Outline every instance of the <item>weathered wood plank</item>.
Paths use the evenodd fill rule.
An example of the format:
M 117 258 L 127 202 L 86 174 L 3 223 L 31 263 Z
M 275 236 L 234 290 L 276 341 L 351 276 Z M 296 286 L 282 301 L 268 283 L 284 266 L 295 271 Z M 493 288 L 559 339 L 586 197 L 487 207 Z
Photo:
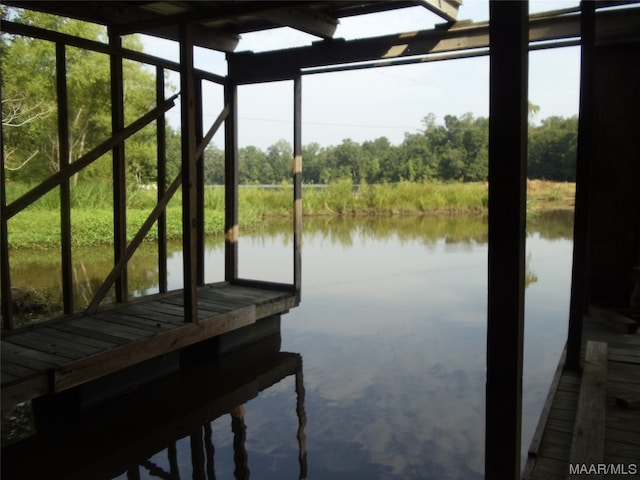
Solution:
M 33 368 L 26 366 L 13 363 L 3 358 L 1 367 L 2 375 L 2 384 L 4 385 L 6 382 L 4 377 L 5 373 L 11 375 L 18 377 L 28 377 L 36 374 L 41 372 L 41 370 L 37 370 Z
M 54 337 L 50 337 L 37 331 L 30 331 L 22 334 L 12 336 L 8 341 L 15 344 L 68 359 L 73 359 L 80 358 L 84 356 L 96 353 L 99 349 L 80 344 L 75 344 L 69 341 L 58 339 Z
M 50 325 L 49 327 L 62 332 L 69 333 L 85 338 L 109 343 L 113 345 L 120 345 L 128 343 L 128 339 L 108 333 L 106 333 L 75 324 L 75 322 L 70 322 L 66 323 L 59 323 Z
M 123 311 L 118 311 L 116 312 L 105 312 L 101 316 L 111 323 L 113 323 L 124 326 L 148 331 L 154 333 L 164 330 L 169 330 L 175 328 L 177 326 L 141 317 L 126 313 Z
M 1 343 L 1 354 L 3 362 L 5 360 L 37 370 L 44 370 L 61 365 L 65 360 L 64 358 L 25 347 L 3 340 Z
M 570 464 L 595 465 L 603 462 L 604 456 L 605 423 L 606 417 L 606 387 L 607 365 L 607 343 L 588 341 L 585 356 L 582 382 L 576 416 L 576 421 L 571 449 Z M 569 475 L 569 478 L 576 479 L 585 478 L 585 475 Z M 601 479 L 601 475 L 594 477 Z
M 103 315 L 105 314 L 100 314 L 95 316 L 73 320 L 73 324 L 85 328 L 102 332 L 134 341 L 153 334 L 152 332 L 145 330 L 124 326 L 110 322 Z
M 251 306 L 244 309 L 239 309 L 217 317 L 210 321 L 195 323 L 187 323 L 180 327 L 166 332 L 162 335 L 154 335 L 120 347 L 94 358 L 88 358 L 66 365 L 55 372 L 54 386 L 56 392 L 61 391 L 158 356 L 193 344 L 200 341 L 228 332 L 255 322 L 255 306 Z
M 180 325 L 183 321 L 183 311 L 178 312 L 170 311 L 161 305 L 147 306 L 149 305 L 133 305 L 128 307 L 125 311 L 129 314 L 139 317 L 154 320 L 172 325 Z
M 68 331 L 64 331 L 47 326 L 36 331 L 38 332 L 59 340 L 65 340 L 77 345 L 80 345 L 92 347 L 102 350 L 110 348 L 118 344 L 106 341 L 80 335 Z

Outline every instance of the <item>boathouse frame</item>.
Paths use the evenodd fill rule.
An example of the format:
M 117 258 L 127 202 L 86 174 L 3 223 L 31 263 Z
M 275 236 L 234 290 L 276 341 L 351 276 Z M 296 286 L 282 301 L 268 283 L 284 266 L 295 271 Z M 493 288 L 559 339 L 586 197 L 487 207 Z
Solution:
M 634 184 L 640 180 L 638 149 L 630 140 L 637 136 L 639 103 L 629 84 L 638 74 L 640 9 L 633 5 L 623 9 L 607 8 L 628 2 L 583 2 L 581 7 L 528 16 L 528 2 L 491 1 L 489 22 L 456 22 L 458 0 L 375 2 L 203 2 L 202 8 L 174 13 L 141 12 L 134 2 L 26 2 L 11 0 L 5 4 L 107 24 L 110 42 L 106 45 L 11 22 L 2 23 L 2 32 L 45 39 L 56 43 L 58 62 L 59 137 L 64 140 L 66 134 L 64 48 L 68 45 L 110 54 L 113 136 L 81 159 L 71 163 L 20 199 L 6 204 L 4 171 L 2 167 L 0 253 L 2 264 L 2 316 L 7 335 L 15 334 L 11 305 L 10 258 L 7 221 L 46 192 L 59 186 L 61 202 L 63 295 L 65 317 L 77 315 L 72 300 L 69 177 L 107 151 L 113 151 L 115 267 L 86 311 L 87 316 L 101 312 L 100 302 L 113 283 L 118 303 L 127 304 L 126 263 L 149 230 L 158 221 L 160 292 L 167 295 L 163 210 L 182 183 L 184 282 L 181 304 L 185 323 L 198 323 L 199 296 L 204 288 L 203 231 L 203 151 L 217 129 L 225 124 L 225 281 L 230 285 L 284 292 L 286 297 L 271 314 L 279 314 L 299 304 L 301 297 L 302 172 L 301 103 L 303 76 L 315 73 L 482 56 L 490 56 L 488 315 L 485 466 L 487 479 L 520 478 L 521 470 L 522 363 L 524 320 L 524 270 L 526 203 L 526 151 L 528 51 L 581 44 L 582 57 L 573 268 L 570 313 L 565 368 L 580 371 L 583 345 L 582 323 L 590 305 L 618 306 L 628 284 L 623 272 L 640 263 L 640 217 Z M 238 147 L 237 89 L 240 85 L 293 80 L 294 119 L 292 172 L 293 178 L 293 283 L 286 285 L 242 279 L 238 275 Z M 180 103 L 182 131 L 182 173 L 169 185 L 164 185 L 162 128 L 158 128 L 158 204 L 131 243 L 127 246 L 123 139 L 154 119 L 162 126 L 163 114 L 177 98 L 164 99 L 164 69 L 180 72 Z M 416 5 L 426 6 L 447 22 L 435 29 L 347 41 L 332 39 L 336 18 Z M 240 22 L 251 16 L 255 29 L 286 25 L 312 33 L 324 39 L 309 46 L 260 53 L 234 52 L 234 39 L 203 25 L 218 18 Z M 125 58 L 156 66 L 158 93 L 156 108 L 129 126 L 124 126 L 121 64 Z M 121 48 L 120 37 L 127 33 L 159 33 L 180 43 L 180 58 L 178 64 Z M 224 109 L 205 135 L 201 120 L 202 88 L 204 79 L 224 86 Z M 228 74 L 222 77 L 193 67 L 194 45 L 227 50 Z M 599 66 L 607 64 L 623 84 L 619 93 L 606 79 Z M 622 157 L 611 161 L 615 169 L 606 170 L 606 155 Z M 161 10 L 169 2 L 144 2 Z M 61 140 L 60 159 L 69 158 Z

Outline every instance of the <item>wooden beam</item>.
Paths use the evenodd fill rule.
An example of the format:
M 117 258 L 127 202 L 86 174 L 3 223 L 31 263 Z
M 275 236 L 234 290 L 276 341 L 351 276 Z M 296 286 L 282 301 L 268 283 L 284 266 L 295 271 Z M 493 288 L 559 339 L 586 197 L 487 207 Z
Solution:
M 118 277 L 119 277 L 126 267 L 127 263 L 133 255 L 150 229 L 159 217 L 165 212 L 166 206 L 173 196 L 182 182 L 182 172 L 180 172 L 174 180 L 168 189 L 164 192 L 162 197 L 147 218 L 135 236 L 119 258 L 101 286 L 96 292 L 86 311 L 87 314 L 95 313 L 100 303 Z
M 129 137 L 156 119 L 161 114 L 173 107 L 178 94 L 175 94 L 164 102 L 161 106 L 155 108 L 132 123 L 122 130 L 117 132 L 108 139 L 103 142 L 86 154 L 73 162 L 66 168 L 49 177 L 37 186 L 33 188 L 4 208 L 2 212 L 2 219 L 7 220 L 25 208 L 45 194 L 76 173 L 92 163 L 110 150 L 118 143 Z
M 422 0 L 423 6 L 439 16 L 443 18 L 449 22 L 453 22 L 457 20 L 458 10 L 462 2 L 461 0 Z
M 196 273 L 198 286 L 205 284 L 205 215 L 204 189 L 205 185 L 204 168 L 204 151 L 199 154 L 195 153 L 196 195 L 196 236 L 197 266 Z M 201 145 L 203 138 L 203 111 L 202 80 L 194 77 L 195 123 L 195 127 L 196 145 Z
M 79 48 L 106 54 L 119 54 L 123 58 L 155 66 L 159 66 L 169 70 L 179 72 L 180 68 L 179 63 L 157 57 L 141 52 L 130 50 L 123 48 L 115 49 L 111 46 L 107 44 L 36 27 L 3 20 L 2 23 L 3 33 L 8 33 L 12 34 L 32 37 Z M 226 81 L 224 77 L 213 73 L 198 69 L 194 69 L 195 74 L 199 77 L 215 83 L 222 84 Z
M 72 253 L 71 242 L 71 200 L 69 178 L 60 183 L 60 213 L 61 235 L 61 263 L 63 310 L 66 315 L 74 311 L 73 297 Z M 69 140 L 68 105 L 66 74 L 66 51 L 64 44 L 56 43 L 56 84 L 57 94 L 58 152 L 60 169 L 66 169 L 70 163 Z
M 8 232 L 8 217 L 3 213 L 6 208 L 6 191 L 5 168 L 4 148 L 0 148 L 0 207 L 3 212 L 0 218 L 0 292 L 2 320 L 2 325 L 4 329 L 11 330 L 15 327 L 12 305 L 9 255 Z M 4 140 L 2 122 L 0 122 L 0 139 Z
M 163 197 L 166 189 L 166 120 L 164 115 L 160 115 L 156 122 L 157 158 L 157 199 L 159 204 Z M 166 211 L 162 211 L 157 220 L 158 240 L 158 273 L 159 293 L 167 292 L 168 286 L 167 253 L 166 216 Z M 165 93 L 164 69 L 159 66 L 156 69 L 156 105 L 160 105 L 164 99 Z
M 115 144 L 112 150 L 113 212 L 114 228 L 113 232 L 114 252 L 114 263 L 118 263 L 126 248 L 126 177 L 125 146 L 124 139 Z M 115 54 L 110 54 L 110 61 L 111 104 L 112 122 L 112 130 L 114 134 L 124 128 L 124 95 L 123 58 Z M 128 292 L 127 272 L 125 268 L 115 283 L 115 290 L 116 302 L 123 302 L 127 300 Z M 109 28 L 109 43 L 115 51 L 121 48 L 121 39 L 113 30 Z
M 594 118 L 594 100 L 593 95 L 594 87 L 595 23 L 595 7 L 593 2 L 581 1 L 581 25 L 582 33 L 579 118 L 576 169 L 576 186 L 574 216 L 574 227 L 572 277 L 567 345 L 567 369 L 577 370 L 581 369 L 581 356 L 583 321 L 589 302 L 588 280 L 589 276 L 590 199 L 592 162 Z
M 487 480 L 520 479 L 520 473 L 524 308 L 526 217 L 527 75 L 528 54 L 527 37 L 527 22 L 528 2 L 506 2 L 491 0 L 490 5 L 490 73 L 488 264 L 487 373 L 486 387 L 485 476 Z
M 216 50 L 224 52 L 231 52 L 235 50 L 240 40 L 240 36 L 235 34 L 223 32 L 199 25 L 192 25 L 194 38 L 193 39 L 194 45 L 199 47 Z M 179 37 L 179 29 L 177 25 L 170 25 L 151 29 L 145 28 L 143 33 L 168 40 L 178 41 Z
M 256 15 L 273 23 L 277 26 L 287 26 L 300 31 L 326 39 L 333 37 L 338 24 L 337 19 L 323 13 L 307 8 L 290 6 L 282 8 L 264 11 Z
M 185 322 L 197 322 L 197 263 L 198 259 L 197 250 L 197 198 L 196 141 L 195 102 L 196 102 L 193 49 L 193 33 L 191 27 L 187 25 L 182 25 L 180 33 L 180 62 L 181 66 L 180 79 L 181 90 L 182 166 L 183 183 L 182 190 L 183 255 L 184 308 Z
M 294 256 L 293 260 L 294 270 L 293 274 L 294 280 L 294 284 L 298 301 L 301 299 L 301 282 L 302 274 L 301 270 L 302 256 L 302 117 L 302 94 L 301 85 L 302 81 L 300 75 L 294 79 L 294 123 L 293 164 L 293 204 Z
M 225 281 L 232 281 L 238 278 L 238 242 L 239 238 L 238 197 L 239 172 L 238 165 L 238 146 L 237 127 L 238 123 L 237 108 L 237 85 L 231 80 L 225 87 L 224 93 L 225 97 L 225 103 L 230 109 L 230 114 L 225 123 Z
M 489 46 L 489 22 L 459 23 L 429 30 L 347 41 L 339 39 L 317 42 L 310 46 L 261 53 L 245 52 L 232 53 L 227 56 L 230 70 L 239 84 L 293 79 L 304 70 L 332 66 L 346 66 L 361 62 L 370 62 L 367 66 L 374 67 L 380 62 L 403 59 L 421 62 L 425 56 L 435 56 L 448 53 L 453 55 L 444 58 L 456 58 L 456 52 L 462 57 L 468 56 L 470 51 L 478 51 L 481 56 Z M 577 39 L 580 35 L 580 17 L 574 13 L 549 16 L 534 16 L 529 23 L 529 48 L 543 49 L 556 47 L 550 40 Z M 597 41 L 612 41 L 630 35 L 637 35 L 637 25 L 640 21 L 640 8 L 598 12 L 597 31 Z

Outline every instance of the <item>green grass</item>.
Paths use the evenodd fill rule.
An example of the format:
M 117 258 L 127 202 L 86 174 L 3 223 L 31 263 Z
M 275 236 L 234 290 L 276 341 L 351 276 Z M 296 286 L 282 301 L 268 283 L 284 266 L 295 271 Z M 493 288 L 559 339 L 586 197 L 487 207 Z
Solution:
M 363 184 L 355 187 L 350 180 L 342 180 L 323 188 L 305 188 L 303 195 L 303 211 L 306 216 L 369 216 L 414 215 L 444 216 L 485 213 L 487 206 L 487 185 L 483 183 L 416 183 L 407 181 L 394 184 Z M 110 184 L 82 184 L 72 188 L 72 244 L 85 246 L 111 243 L 113 235 L 112 190 Z M 59 191 L 55 189 L 9 220 L 9 243 L 12 248 L 51 248 L 60 244 Z M 278 188 L 240 187 L 239 192 L 240 226 L 245 229 L 259 228 L 265 217 L 288 217 L 292 215 L 293 189 L 292 185 L 282 185 Z M 534 181 L 527 185 L 530 211 L 545 208 L 558 208 L 572 205 L 574 184 Z M 157 192 L 133 187 L 127 191 L 127 231 L 129 239 L 134 236 L 157 202 Z M 205 189 L 205 234 L 221 234 L 224 230 L 224 188 L 214 187 Z M 167 208 L 167 238 L 176 239 L 182 236 L 181 191 L 177 191 Z M 6 188 L 9 203 L 30 190 L 30 185 L 10 184 Z M 157 228 L 152 227 L 145 239 L 153 240 L 157 239 Z

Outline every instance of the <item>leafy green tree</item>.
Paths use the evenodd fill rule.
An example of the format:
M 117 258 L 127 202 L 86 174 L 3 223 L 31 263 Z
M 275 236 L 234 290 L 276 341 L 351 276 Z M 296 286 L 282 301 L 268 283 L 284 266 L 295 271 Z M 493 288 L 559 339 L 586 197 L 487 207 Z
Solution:
M 529 161 L 528 172 L 530 178 L 543 179 L 559 181 L 575 181 L 576 157 L 578 122 L 578 116 L 567 118 L 552 116 L 542 121 L 540 126 L 530 128 L 528 150 Z
M 25 37 L 4 35 L 2 42 L 2 86 L 3 146 L 7 163 L 7 177 L 12 180 L 37 182 L 60 169 L 58 145 L 56 88 L 56 58 L 55 45 L 51 42 Z M 66 58 L 70 160 L 74 161 L 107 138 L 111 131 L 110 84 L 110 64 L 108 55 L 68 46 L 65 50 Z M 137 118 L 155 106 L 155 77 L 137 62 L 125 61 L 123 65 L 125 105 L 125 124 Z M 26 10 L 11 10 L 7 14 L 14 21 L 103 42 L 107 41 L 106 30 L 98 25 Z M 154 134 L 150 130 L 140 132 L 125 143 L 133 154 L 127 156 L 129 174 L 132 179 L 144 182 L 148 181 L 156 159 Z M 110 178 L 110 162 L 107 155 L 73 178 L 77 182 L 79 176 L 100 179 Z M 126 48 L 141 49 L 141 41 L 136 37 L 127 37 L 124 41 Z

